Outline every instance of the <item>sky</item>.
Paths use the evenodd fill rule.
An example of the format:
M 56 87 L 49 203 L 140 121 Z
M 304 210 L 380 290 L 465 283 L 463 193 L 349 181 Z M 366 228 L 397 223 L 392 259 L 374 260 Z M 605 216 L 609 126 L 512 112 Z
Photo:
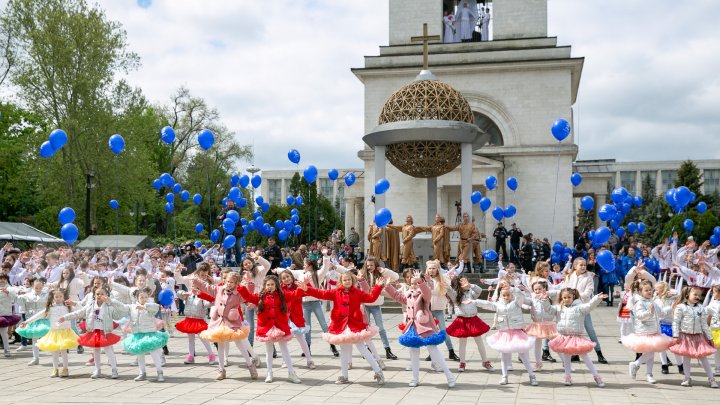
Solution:
M 289 1 L 225 0 L 104 0 L 100 3 L 110 19 L 119 21 L 127 32 L 129 47 L 142 57 L 142 66 L 127 77 L 132 84 L 140 87 L 154 103 L 167 103 L 170 96 L 181 84 L 219 110 L 223 122 L 243 144 L 254 144 L 256 165 L 263 169 L 291 168 L 286 151 L 295 147 L 302 155 L 301 167 L 312 163 L 321 168 L 363 167 L 357 153 L 363 146 L 363 86 L 349 69 L 363 66 L 365 55 L 378 55 L 380 46 L 388 43 L 388 0 L 301 0 Z M 622 161 L 720 158 L 720 23 L 720 0 L 696 0 L 691 2 L 606 0 L 602 1 L 548 0 L 549 36 L 558 36 L 558 45 L 571 45 L 573 57 L 586 57 L 575 112 L 575 135 L 580 147 L 579 159 L 613 158 Z

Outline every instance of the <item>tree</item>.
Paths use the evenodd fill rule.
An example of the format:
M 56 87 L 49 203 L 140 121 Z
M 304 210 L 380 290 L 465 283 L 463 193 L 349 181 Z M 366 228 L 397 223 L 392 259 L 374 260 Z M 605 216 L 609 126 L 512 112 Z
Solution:
M 300 238 L 301 242 L 309 242 L 313 240 L 324 239 L 328 238 L 336 226 L 341 223 L 337 212 L 330 201 L 325 197 L 317 193 L 317 188 L 314 182 L 310 187 L 307 182 L 300 177 L 299 173 L 295 173 L 290 184 L 290 193 L 295 196 L 302 196 L 304 200 L 304 204 L 298 208 L 300 219 L 300 225 L 304 228 Z
M 701 178 L 701 174 L 699 169 L 690 159 L 682 163 L 677 173 L 677 178 L 675 182 L 675 187 L 685 186 L 698 197 L 703 196 L 702 189 L 703 182 Z

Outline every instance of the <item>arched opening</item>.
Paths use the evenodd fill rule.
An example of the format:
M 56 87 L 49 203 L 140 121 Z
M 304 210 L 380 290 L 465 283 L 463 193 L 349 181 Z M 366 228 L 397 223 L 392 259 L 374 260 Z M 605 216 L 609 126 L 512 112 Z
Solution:
M 499 128 L 492 119 L 485 115 L 477 112 L 473 110 L 474 120 L 474 124 L 481 130 L 490 135 L 487 145 L 492 146 L 504 146 L 503 136 Z

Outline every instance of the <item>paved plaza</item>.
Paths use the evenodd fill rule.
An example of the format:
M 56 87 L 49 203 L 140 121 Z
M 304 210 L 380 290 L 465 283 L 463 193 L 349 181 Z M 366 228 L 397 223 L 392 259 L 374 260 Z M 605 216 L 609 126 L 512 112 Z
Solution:
M 487 349 L 497 371 L 490 373 L 482 370 L 476 349 L 469 343 L 468 371 L 457 374 L 457 362 L 449 362 L 457 378 L 457 387 L 447 390 L 444 374 L 429 371 L 429 363 L 421 362 L 421 386 L 409 388 L 410 371 L 404 371 L 409 362 L 408 352 L 397 343 L 399 314 L 385 314 L 393 350 L 401 359 L 387 362 L 386 385 L 380 388 L 373 381 L 373 374 L 366 362 L 355 354 L 349 385 L 334 385 L 339 372 L 339 360 L 333 357 L 318 332 L 314 332 L 314 357 L 318 369 L 308 371 L 296 341 L 290 344 L 301 384 L 292 384 L 285 381 L 287 370 L 279 368 L 280 358 L 276 359 L 275 383 L 264 383 L 265 368 L 259 369 L 260 379 L 252 382 L 245 367 L 238 368 L 241 359 L 236 349 L 231 347 L 231 365 L 227 370 L 227 380 L 215 382 L 216 367 L 201 363 L 208 358 L 198 355 L 195 365 L 183 365 L 187 347 L 187 339 L 179 334 L 169 342 L 171 353 L 167 358 L 164 383 L 153 382 L 155 374 L 148 355 L 148 382 L 134 382 L 138 368 L 129 365 L 133 357 L 118 353 L 120 377 L 116 380 L 109 379 L 89 380 L 93 368 L 84 364 L 89 355 L 70 354 L 70 379 L 50 379 L 50 355 L 41 354 L 41 366 L 26 366 L 31 357 L 29 350 L 14 354 L 8 359 L 0 358 L 0 404 L 74 403 L 161 404 L 183 405 L 208 404 L 332 403 L 355 404 L 495 404 L 614 404 L 682 404 L 692 400 L 713 403 L 720 391 L 708 388 L 706 379 L 696 364 L 693 370 L 694 387 L 688 388 L 678 386 L 681 380 L 676 367 L 671 368 L 672 374 L 662 375 L 658 364 L 655 373 L 658 385 L 647 385 L 639 372 L 637 381 L 630 381 L 627 372 L 627 362 L 634 356 L 617 342 L 618 325 L 615 319 L 616 308 L 603 307 L 598 308 L 593 315 L 604 353 L 611 364 L 597 366 L 607 385 L 604 389 L 597 388 L 588 372 L 581 363 L 574 364 L 573 386 L 567 387 L 562 384 L 563 376 L 561 365 L 545 363 L 543 371 L 537 373 L 540 386 L 531 387 L 521 365 L 515 362 L 509 385 L 500 386 L 499 358 L 496 352 Z M 485 313 L 481 316 L 487 323 L 492 323 L 492 314 Z M 103 366 L 103 373 L 109 376 L 110 366 Z M 260 355 L 264 360 L 264 348 L 259 344 Z M 202 346 L 198 343 L 197 349 L 202 354 Z

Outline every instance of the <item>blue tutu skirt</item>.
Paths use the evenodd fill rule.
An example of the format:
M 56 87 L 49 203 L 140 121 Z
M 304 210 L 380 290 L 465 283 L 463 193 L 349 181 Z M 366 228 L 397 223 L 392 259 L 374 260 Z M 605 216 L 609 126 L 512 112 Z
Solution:
M 50 321 L 46 319 L 40 319 L 30 324 L 25 328 L 18 328 L 16 331 L 19 335 L 27 339 L 38 339 L 44 336 L 49 332 L 50 328 Z
M 309 329 L 308 325 L 299 328 L 291 321 L 289 321 L 289 325 L 291 330 L 291 333 L 295 335 L 305 335 L 308 331 Z
M 660 323 L 660 332 L 663 334 L 668 336 L 672 338 L 673 335 L 672 330 L 672 324 Z
M 446 333 L 444 329 L 432 335 L 426 337 L 422 337 L 417 334 L 413 324 L 408 330 L 399 337 L 399 343 L 406 347 L 417 348 L 427 346 L 435 346 L 443 343 L 446 339 Z
M 151 332 L 147 333 L 135 333 L 128 335 L 128 337 L 123 340 L 122 344 L 125 351 L 132 354 L 137 355 L 145 354 L 160 349 L 167 344 L 169 337 L 168 332 Z

